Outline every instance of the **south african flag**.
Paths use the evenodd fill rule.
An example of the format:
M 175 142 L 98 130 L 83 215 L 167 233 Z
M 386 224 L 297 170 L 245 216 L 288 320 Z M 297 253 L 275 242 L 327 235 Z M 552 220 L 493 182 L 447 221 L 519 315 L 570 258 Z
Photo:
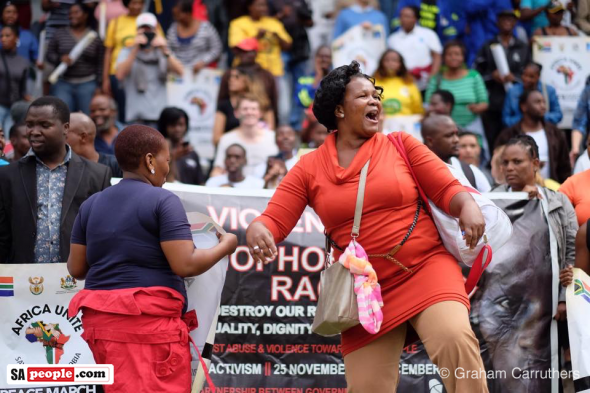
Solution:
M 14 286 L 13 277 L 0 277 L 0 297 L 9 297 L 14 296 Z
M 575 279 L 574 282 L 574 295 L 577 295 L 583 297 L 589 304 L 590 302 L 590 286 L 581 280 L 579 279 Z

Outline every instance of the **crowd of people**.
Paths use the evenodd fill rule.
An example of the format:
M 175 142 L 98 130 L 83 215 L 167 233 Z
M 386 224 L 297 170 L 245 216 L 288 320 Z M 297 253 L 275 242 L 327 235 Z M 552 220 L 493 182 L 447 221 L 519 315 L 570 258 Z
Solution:
M 126 177 L 161 187 L 164 181 L 212 187 L 275 189 L 289 204 L 273 205 L 250 231 L 249 240 L 265 239 L 260 246 L 249 244 L 253 255 L 288 234 L 306 203 L 319 200 L 316 210 L 327 228 L 344 229 L 330 216 L 331 203 L 321 201 L 330 192 L 341 192 L 340 183 L 356 175 L 363 165 L 353 159 L 369 134 L 383 134 L 370 146 L 376 152 L 387 150 L 387 119 L 417 115 L 423 144 L 408 137 L 405 144 L 427 156 L 440 158 L 419 174 L 426 180 L 428 169 L 445 172 L 445 164 L 461 172 L 473 187 L 481 192 L 527 192 L 531 198 L 547 199 L 553 208 L 549 227 L 557 236 L 563 284 L 567 284 L 575 258 L 586 251 L 575 251 L 577 226 L 584 240 L 590 213 L 590 139 L 588 133 L 590 82 L 580 96 L 570 130 L 559 128 L 563 117 L 555 87 L 541 81 L 542 66 L 531 59 L 534 36 L 574 36 L 590 34 L 590 1 L 524 0 L 467 1 L 460 5 L 448 0 L 243 0 L 239 1 L 185 0 L 154 2 L 143 0 L 51 0 L 33 1 L 0 1 L 0 263 L 57 262 L 69 260 L 71 238 L 77 252 L 70 260 L 75 276 L 86 277 L 87 219 L 100 221 L 100 214 L 79 210 L 84 201 L 109 186 L 112 177 Z M 200 157 L 189 138 L 190 117 L 184 109 L 168 105 L 167 84 L 170 76 L 197 75 L 205 69 L 221 70 L 216 103 L 194 98 L 193 106 L 216 107 L 211 135 L 215 157 Z M 373 75 L 364 75 L 357 64 L 338 69 L 332 62 L 332 41 L 357 25 L 366 30 L 379 28 L 388 36 Z M 432 187 L 443 187 L 449 195 L 437 194 L 438 201 L 448 211 L 480 228 L 466 199 L 449 206 L 455 184 L 447 173 L 432 181 Z M 364 360 L 350 355 L 368 342 L 357 331 L 343 337 L 346 367 Z M 142 192 L 132 181 L 93 199 L 106 212 L 120 192 Z M 188 275 L 200 269 L 194 264 L 162 267 L 166 274 Z M 459 331 L 469 324 L 465 314 L 454 305 L 431 312 L 455 312 Z M 323 184 L 339 184 L 325 194 L 314 185 L 325 175 L 320 169 L 335 166 Z M 162 241 L 185 241 L 188 235 L 183 222 Z M 223 245 L 208 261 L 235 250 L 235 239 L 225 238 Z M 501 74 L 494 52 L 500 46 L 510 69 Z M 470 335 L 457 335 L 467 350 L 474 344 Z M 349 381 L 354 386 L 370 386 L 358 374 Z M 368 201 L 379 204 L 383 191 L 377 188 Z M 416 302 L 400 302 L 411 312 L 423 306 Z M 563 296 L 555 319 L 565 320 Z M 321 154 L 305 159 L 303 154 L 323 146 Z M 183 259 L 162 245 L 167 259 Z M 391 170 L 383 170 L 383 184 L 391 183 Z M 171 213 L 158 204 L 158 213 L 172 220 Z M 399 299 L 393 292 L 384 294 L 390 302 Z M 400 322 L 398 316 L 388 315 L 390 325 Z M 473 357 L 470 366 L 479 367 L 480 359 Z M 458 302 L 469 303 L 461 292 Z M 154 201 L 165 197 L 154 191 Z M 395 164 L 382 157 L 382 165 Z M 586 269 L 588 261 L 575 262 Z M 269 246 L 264 257 L 273 257 Z M 425 280 L 434 277 L 425 270 Z

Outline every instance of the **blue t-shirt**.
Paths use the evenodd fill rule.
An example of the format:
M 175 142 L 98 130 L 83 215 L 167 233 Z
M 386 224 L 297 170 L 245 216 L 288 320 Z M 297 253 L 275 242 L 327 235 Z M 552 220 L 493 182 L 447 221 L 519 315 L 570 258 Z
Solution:
M 193 240 L 185 211 L 179 198 L 171 192 L 138 180 L 124 179 L 120 183 L 93 195 L 82 204 L 73 226 L 71 242 L 87 246 L 86 254 L 89 269 L 85 283 L 85 289 L 103 290 L 158 286 L 170 287 L 187 297 L 183 279 L 173 272 L 159 242 L 175 240 Z

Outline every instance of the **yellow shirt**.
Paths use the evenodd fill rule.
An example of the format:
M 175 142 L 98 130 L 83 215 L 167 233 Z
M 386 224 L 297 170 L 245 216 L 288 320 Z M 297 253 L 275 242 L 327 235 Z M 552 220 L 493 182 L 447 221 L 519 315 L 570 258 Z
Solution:
M 290 44 L 292 40 L 283 25 L 278 19 L 270 17 L 262 17 L 258 22 L 247 16 L 242 16 L 230 22 L 228 42 L 230 49 L 234 47 L 244 39 L 256 37 L 260 29 L 267 30 L 266 34 L 258 40 L 259 48 L 256 61 L 259 65 L 270 72 L 275 76 L 282 76 L 284 73 L 284 68 L 281 56 L 281 48 L 278 39 L 272 34 L 276 32 L 279 37 Z
M 109 22 L 107 32 L 104 43 L 105 47 L 113 49 L 111 60 L 110 75 L 114 75 L 115 73 L 116 64 L 119 53 L 122 48 L 133 46 L 137 30 L 136 22 L 137 16 L 133 16 L 123 15 Z M 156 31 L 159 35 L 164 36 L 161 26 L 159 24 Z
M 383 99 L 382 103 L 386 116 L 413 115 L 418 114 L 422 114 L 424 111 L 422 104 L 422 97 L 415 83 L 407 83 L 400 77 L 390 77 L 376 80 L 376 85 L 380 86 L 384 89 L 383 94 Z

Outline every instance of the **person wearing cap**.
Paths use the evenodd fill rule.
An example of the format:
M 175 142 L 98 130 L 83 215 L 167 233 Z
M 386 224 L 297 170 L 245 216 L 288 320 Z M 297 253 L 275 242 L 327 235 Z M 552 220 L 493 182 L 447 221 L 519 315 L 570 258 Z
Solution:
M 506 94 L 505 85 L 509 83 L 521 82 L 521 75 L 525 66 L 530 60 L 530 54 L 528 43 L 521 41 L 514 36 L 514 30 L 518 20 L 515 10 L 509 9 L 500 11 L 497 15 L 498 35 L 486 43 L 480 50 L 474 62 L 474 66 L 482 76 L 486 84 L 490 99 L 488 111 L 482 115 L 485 131 L 489 146 L 494 146 L 495 140 L 502 128 L 502 111 Z M 509 68 L 509 73 L 501 77 L 496 63 L 492 54 L 492 45 L 501 45 L 504 51 Z
M 520 5 L 520 9 L 521 13 L 520 17 L 521 21 L 525 22 L 532 21 L 529 33 L 534 32 L 538 29 L 549 25 L 549 21 L 547 15 L 546 10 L 553 9 L 555 13 L 559 11 L 557 4 L 556 6 L 557 1 L 547 0 L 521 0 Z M 570 12 L 574 6 L 574 2 L 570 1 L 566 7 Z
M 292 39 L 285 29 L 283 24 L 276 18 L 267 16 L 269 11 L 267 0 L 247 0 L 246 2 L 248 13 L 230 22 L 228 39 L 230 48 L 235 47 L 246 38 L 255 38 L 258 43 L 258 50 L 256 58 L 256 62 L 273 74 L 276 78 L 284 75 L 284 65 L 281 56 L 281 51 L 290 49 L 292 43 Z
M 548 26 L 544 26 L 537 29 L 533 32 L 533 36 L 577 36 L 578 32 L 572 27 L 562 25 L 563 18 L 565 12 L 565 8 L 561 2 L 555 0 L 550 3 L 545 12 L 549 23 Z
M 127 123 L 138 123 L 156 127 L 161 111 L 167 106 L 166 78 L 169 71 L 181 75 L 183 71 L 182 63 L 172 55 L 163 36 L 155 32 L 158 24 L 155 15 L 148 13 L 142 13 L 136 19 L 137 31 L 133 46 L 124 48 L 120 51 L 115 69 L 117 79 L 124 86 L 127 103 L 125 110 L 125 119 Z
M 263 87 L 274 115 L 274 119 L 278 119 L 278 98 L 276 81 L 274 75 L 256 62 L 257 52 L 259 47 L 258 42 L 255 38 L 245 38 L 234 47 L 232 49 L 240 69 L 247 71 L 249 75 L 252 75 L 254 80 L 261 84 Z M 218 107 L 222 103 L 230 99 L 229 81 L 231 73 L 231 69 L 225 72 L 221 79 L 217 102 Z
M 133 46 L 137 28 L 136 21 L 137 17 L 141 14 L 145 4 L 145 0 L 123 0 L 123 4 L 128 11 L 126 15 L 123 15 L 109 22 L 104 43 L 105 48 L 102 85 L 102 89 L 103 93 L 112 95 L 116 102 L 119 109 L 119 121 L 125 122 L 125 96 L 122 85 L 120 87 L 115 74 L 116 64 L 120 52 L 123 48 Z M 158 34 L 165 36 L 159 25 L 157 29 Z

